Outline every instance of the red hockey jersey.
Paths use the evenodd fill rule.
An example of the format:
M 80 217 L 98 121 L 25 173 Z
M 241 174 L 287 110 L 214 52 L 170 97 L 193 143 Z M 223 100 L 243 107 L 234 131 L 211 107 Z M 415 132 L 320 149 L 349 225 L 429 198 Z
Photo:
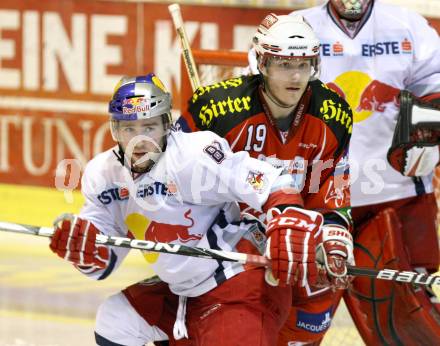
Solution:
M 251 156 L 268 162 L 277 167 L 281 167 L 289 174 L 293 176 L 297 187 L 301 192 L 306 208 L 320 211 L 325 215 L 326 223 L 338 223 L 350 228 L 351 224 L 350 211 L 348 148 L 353 123 L 352 112 L 348 104 L 337 94 L 329 89 L 319 80 L 310 82 L 304 94 L 294 112 L 290 128 L 284 132 L 278 130 L 262 95 L 261 76 L 240 76 L 211 85 L 198 88 L 188 102 L 188 109 L 184 111 L 176 125 L 184 131 L 210 130 L 225 138 L 234 151 L 248 151 Z

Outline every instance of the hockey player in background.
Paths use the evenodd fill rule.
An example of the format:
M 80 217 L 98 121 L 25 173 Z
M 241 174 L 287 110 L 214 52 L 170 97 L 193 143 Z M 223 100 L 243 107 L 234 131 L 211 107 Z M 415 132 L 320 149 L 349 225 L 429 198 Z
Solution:
M 434 272 L 438 270 L 439 255 L 436 219 L 437 208 L 432 185 L 433 171 L 439 160 L 439 136 L 430 129 L 417 129 L 414 122 L 405 121 L 406 114 L 421 108 L 437 115 L 430 119 L 431 125 L 440 120 L 440 114 L 433 104 L 440 104 L 440 41 L 437 33 L 422 16 L 405 9 L 372 0 L 330 0 L 326 4 L 305 10 L 295 11 L 291 15 L 302 14 L 314 29 L 321 43 L 321 57 L 322 71 L 320 79 L 346 99 L 355 114 L 349 153 L 352 183 L 351 198 L 356 248 L 355 254 L 356 264 L 360 266 Z M 386 344 L 391 345 L 437 344 L 440 336 L 440 303 L 433 293 L 419 287 L 357 278 L 353 283 L 353 289 L 346 293 L 346 302 L 361 335 L 368 345 Z M 415 97 L 404 97 L 407 93 L 398 94 L 404 89 L 409 90 Z
M 301 194 L 306 208 L 320 211 L 324 216 L 323 231 L 327 234 L 327 227 L 340 230 L 331 234 L 349 239 L 351 224 L 349 202 L 348 175 L 349 170 L 347 152 L 352 126 L 352 113 L 347 103 L 336 93 L 327 88 L 318 78 L 320 70 L 319 55 L 319 41 L 310 26 L 299 16 L 287 16 L 270 14 L 263 20 L 253 38 L 253 42 L 258 58 L 257 66 L 259 75 L 234 78 L 197 89 L 188 105 L 188 111 L 177 121 L 184 131 L 210 130 L 225 138 L 234 151 L 246 150 L 253 157 L 281 168 L 302 186 Z M 350 279 L 342 274 L 339 278 L 329 274 L 325 285 L 294 286 L 291 309 L 288 320 L 280 335 L 278 345 L 296 345 L 312 343 L 322 338 L 329 327 L 336 306 L 344 289 L 349 285 Z M 344 259 L 352 264 L 351 253 L 352 249 L 341 243 L 340 252 Z M 259 215 L 263 221 L 265 215 Z M 248 207 L 245 211 L 252 212 Z M 321 174 L 315 174 L 321 169 Z
M 184 336 L 177 344 L 188 345 L 234 345 L 275 345 L 279 330 L 287 318 L 291 301 L 291 286 L 295 284 L 304 289 L 317 282 L 326 282 L 328 273 L 315 265 L 317 255 L 328 271 L 344 281 L 346 259 L 350 259 L 352 247 L 343 213 L 333 213 L 331 207 L 317 211 L 309 210 L 323 205 L 301 193 L 295 175 L 249 156 L 246 152 L 232 152 L 226 140 L 211 132 L 186 133 L 171 130 L 171 97 L 156 76 L 150 75 L 123 79 L 117 85 L 109 105 L 112 135 L 118 145 L 94 158 L 87 164 L 82 180 L 82 189 L 86 202 L 78 216 L 64 215 L 57 219 L 55 232 L 50 244 L 51 251 L 71 263 L 82 273 L 97 280 L 107 278 L 119 265 L 129 250 L 94 244 L 99 233 L 224 250 L 266 255 L 270 259 L 271 268 L 252 267 L 234 263 L 165 254 L 145 254 L 160 279 L 135 285 L 110 298 L 100 307 L 95 336 L 98 345 L 139 345 L 169 338 L 172 344 Z M 305 113 L 297 129 L 300 134 L 294 143 L 304 143 L 304 157 L 332 158 L 341 164 L 349 136 L 345 126 L 330 122 L 328 126 L 323 120 Z M 257 219 L 241 218 L 237 200 L 267 215 L 267 231 Z M 326 189 L 332 187 L 336 179 L 333 166 L 323 171 Z M 347 196 L 329 194 L 328 198 L 346 207 Z M 310 70 L 311 62 L 306 59 L 304 68 Z M 321 200 L 325 197 L 318 191 L 316 199 Z M 310 132 L 307 141 L 304 132 Z M 335 95 L 325 90 L 326 95 Z

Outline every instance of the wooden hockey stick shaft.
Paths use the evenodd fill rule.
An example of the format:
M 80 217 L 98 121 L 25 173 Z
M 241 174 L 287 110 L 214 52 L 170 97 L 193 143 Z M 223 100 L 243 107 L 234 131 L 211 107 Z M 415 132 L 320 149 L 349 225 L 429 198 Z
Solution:
M 193 91 L 194 91 L 201 85 L 196 66 L 192 53 L 188 38 L 185 30 L 180 8 L 179 4 L 174 3 L 168 6 L 169 12 L 171 15 L 174 25 L 179 37 L 182 48 L 182 53 L 185 64 L 191 84 Z
M 263 256 L 227 251 L 186 246 L 182 245 L 140 240 L 114 236 L 98 235 L 96 241 L 97 245 L 98 244 L 157 252 L 163 253 L 180 255 L 225 261 L 229 261 L 260 266 L 270 266 L 270 262 L 267 258 Z M 440 285 L 440 276 L 426 274 L 409 271 L 400 271 L 389 269 L 376 270 L 377 269 L 348 266 L 348 274 L 351 275 L 398 282 L 425 285 Z M 26 225 L 4 222 L 0 222 L 0 231 L 4 231 L 48 237 L 52 236 L 54 231 L 53 228 Z

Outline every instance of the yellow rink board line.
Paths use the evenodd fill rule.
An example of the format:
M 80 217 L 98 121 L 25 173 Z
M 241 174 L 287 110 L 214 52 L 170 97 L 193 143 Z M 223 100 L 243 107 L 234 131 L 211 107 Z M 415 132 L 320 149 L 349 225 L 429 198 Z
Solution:
M 50 188 L 22 185 L 0 184 L 0 221 L 14 222 L 40 226 L 50 226 L 58 215 L 68 212 L 73 213 L 78 213 L 85 200 L 79 191 L 75 191 L 66 194 L 54 188 Z
M 130 252 L 114 275 L 103 281 L 96 282 L 81 275 L 77 272 L 66 262 L 56 257 L 48 248 L 49 240 L 44 237 L 4 232 L 0 232 L 0 274 L 9 274 L 0 278 L 0 284 L 11 284 L 15 286 L 22 287 L 31 282 L 38 282 L 44 284 L 52 283 L 55 290 L 60 288 L 64 291 L 80 291 L 88 289 L 97 290 L 104 288 L 110 289 L 118 287 L 121 289 L 128 285 L 153 275 L 153 271 L 146 263 L 140 251 L 136 250 Z M 79 191 L 73 191 L 71 201 L 67 199 L 62 191 L 52 188 L 18 185 L 0 184 L 0 221 L 12 222 L 40 226 L 51 226 L 55 218 L 64 212 L 78 213 L 85 200 Z M 26 261 L 32 261 L 32 259 L 37 263 L 46 263 L 47 267 L 41 268 L 33 274 L 33 269 L 27 269 Z M 70 289 L 65 287 L 66 283 L 74 283 Z
M 42 320 L 56 323 L 80 325 L 93 327 L 95 323 L 95 318 L 88 318 L 70 317 L 56 314 L 42 313 L 19 310 L 0 309 L 0 318 L 5 318 L 9 317 L 22 318 L 38 321 L 42 321 Z

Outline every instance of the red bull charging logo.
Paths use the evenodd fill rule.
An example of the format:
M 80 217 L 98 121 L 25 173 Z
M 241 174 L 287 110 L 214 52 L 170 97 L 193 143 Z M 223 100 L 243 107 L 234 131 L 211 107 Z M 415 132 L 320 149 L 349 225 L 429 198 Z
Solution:
M 393 103 L 398 106 L 398 101 L 399 89 L 378 80 L 372 80 L 370 76 L 365 73 L 358 71 L 350 71 L 342 74 L 335 78 L 334 82 L 327 83 L 327 86 L 331 89 L 336 92 L 348 102 L 353 111 L 354 123 L 363 121 L 371 116 L 375 112 L 384 112 L 387 105 Z
M 188 222 L 187 225 L 174 225 L 150 220 L 143 215 L 136 213 L 128 215 L 125 221 L 128 228 L 128 232 L 127 236 L 132 238 L 151 241 L 168 243 L 177 241 L 181 243 L 186 243 L 192 240 L 200 240 L 203 235 L 201 234 L 190 234 L 189 229 L 194 225 L 194 221 L 190 214 L 191 214 L 191 209 L 185 212 L 184 217 Z M 152 263 L 156 262 L 159 255 L 158 253 L 150 252 L 144 252 L 144 257 L 147 262 Z

